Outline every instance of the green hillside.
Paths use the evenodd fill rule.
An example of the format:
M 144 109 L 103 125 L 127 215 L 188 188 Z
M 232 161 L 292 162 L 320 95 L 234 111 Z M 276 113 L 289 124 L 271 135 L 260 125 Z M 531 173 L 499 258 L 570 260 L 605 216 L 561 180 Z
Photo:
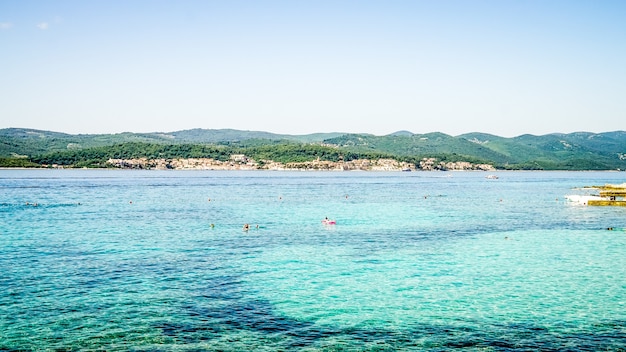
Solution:
M 0 129 L 0 157 L 21 156 L 31 156 L 60 151 L 72 150 L 106 146 L 122 143 L 140 142 L 153 143 L 173 143 L 168 137 L 158 133 L 150 134 L 130 133 L 130 132 L 115 134 L 96 134 L 92 135 L 82 134 L 74 135 L 56 132 L 27 129 L 9 128 L 11 129 Z
M 510 138 L 505 138 L 486 134 L 474 133 L 459 136 L 497 152 L 507 156 L 507 165 L 514 168 L 570 169 L 624 169 L 625 165 L 620 156 L 626 148 L 626 134 L 622 132 L 609 132 L 600 134 L 588 133 L 556 134 L 537 136 L 528 134 Z
M 48 153 L 113 145 L 117 144 L 141 142 L 146 143 L 173 144 L 193 143 L 208 144 L 222 144 L 243 143 L 249 145 L 273 144 L 277 141 L 289 141 L 305 143 L 311 143 L 320 142 L 325 139 L 339 136 L 343 133 L 320 133 L 305 135 L 284 135 L 254 131 L 244 131 L 228 129 L 196 129 L 179 131 L 167 133 L 156 132 L 152 133 L 132 133 L 128 132 L 116 134 L 96 134 L 92 135 L 84 134 L 74 135 L 56 132 L 28 129 L 10 128 L 8 129 L 0 129 L 0 157 L 25 156 L 33 156 Z
M 382 153 L 372 152 L 364 152 L 360 153 L 350 152 L 327 146 L 289 142 L 284 142 L 271 145 L 244 147 L 203 144 L 165 144 L 143 143 L 127 143 L 108 146 L 48 153 L 31 158 L 32 162 L 43 165 L 58 165 L 76 167 L 107 167 L 106 163 L 108 159 L 132 159 L 145 158 L 149 159 L 208 158 L 221 161 L 229 161 L 231 154 L 243 154 L 258 161 L 271 160 L 284 163 L 295 162 L 306 162 L 317 160 L 337 161 L 342 160 L 347 161 L 364 158 L 372 159 L 387 158 L 393 158 L 393 156 Z
M 330 160 L 363 156 L 394 158 L 398 160 L 416 163 L 423 158 L 436 158 L 442 161 L 467 161 L 475 163 L 487 163 L 503 169 L 588 170 L 626 170 L 626 132 L 620 131 L 601 133 L 578 132 L 567 134 L 551 134 L 540 136 L 526 134 L 511 138 L 507 138 L 483 133 L 468 133 L 456 137 L 441 133 L 414 134 L 407 131 L 400 131 L 384 136 L 365 134 L 323 133 L 304 135 L 285 135 L 256 131 L 245 131 L 230 129 L 195 129 L 171 132 L 100 134 L 95 135 L 81 134 L 75 135 L 57 132 L 28 129 L 0 129 L 0 155 L 4 166 L 12 167 L 18 165 L 33 166 L 32 161 L 39 162 L 62 159 L 73 160 L 69 165 L 98 165 L 97 160 L 115 155 L 118 150 L 133 151 L 132 155 L 170 157 L 190 155 L 212 155 L 198 151 L 204 148 L 221 148 L 231 153 L 239 152 L 275 160 L 298 160 L 313 157 Z M 177 146 L 182 147 L 163 147 L 165 151 L 158 151 L 159 146 Z M 185 147 L 195 152 L 186 152 Z
M 385 136 L 361 135 L 347 135 L 323 141 L 330 144 L 353 150 L 374 150 L 402 156 L 427 157 L 434 155 L 448 154 L 451 155 L 464 156 L 469 158 L 500 163 L 505 161 L 505 156 L 482 146 L 462 138 L 453 137 L 442 133 L 430 133 L 426 134 L 393 134 Z
M 491 163 L 500 168 L 511 169 L 596 170 L 626 169 L 626 132 L 610 132 L 602 134 L 583 133 L 565 134 L 553 134 L 542 136 L 524 135 L 512 138 L 507 138 L 481 133 L 470 133 L 455 137 L 441 133 L 415 134 L 398 133 L 385 136 L 362 135 L 352 134 L 326 140 L 323 142 L 350 150 L 362 151 L 366 150 L 383 152 L 401 156 L 425 157 L 432 156 L 454 156 L 453 160 L 465 159 L 475 162 L 481 161 Z
M 319 142 L 325 139 L 339 136 L 344 133 L 320 133 L 304 135 L 288 135 L 257 131 L 246 131 L 230 129 L 193 129 L 173 132 L 162 135 L 172 138 L 174 140 L 185 143 L 212 143 L 235 142 L 250 140 L 270 140 L 274 141 L 279 140 L 307 143 Z

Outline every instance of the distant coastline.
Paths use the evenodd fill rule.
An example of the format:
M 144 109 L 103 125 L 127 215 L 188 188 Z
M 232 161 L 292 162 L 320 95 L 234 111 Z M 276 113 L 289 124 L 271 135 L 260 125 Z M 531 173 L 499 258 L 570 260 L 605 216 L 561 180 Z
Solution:
M 227 162 L 207 158 L 163 159 L 149 159 L 145 158 L 133 159 L 109 159 L 106 163 L 112 167 L 121 169 L 192 170 L 304 170 L 327 171 L 408 171 L 418 170 L 429 171 L 468 170 L 495 171 L 494 166 L 487 164 L 474 164 L 467 162 L 438 162 L 433 159 L 424 159 L 417 167 L 414 163 L 402 162 L 392 159 L 361 159 L 337 162 L 322 160 L 316 160 L 308 162 L 296 162 L 284 163 L 267 160 L 257 162 L 244 156 L 238 156 Z
M 94 135 L 79 135 L 28 129 L 10 128 L 0 130 L 0 167 L 23 168 L 51 167 L 60 168 L 106 168 L 244 170 L 377 170 L 385 171 L 408 170 L 566 170 L 626 170 L 626 132 L 619 131 L 599 133 L 581 132 L 565 134 L 556 133 L 542 136 L 526 135 L 508 138 L 482 133 L 470 133 L 458 136 L 452 136 L 441 133 L 414 134 L 405 130 L 383 136 L 345 133 L 320 133 L 305 135 L 283 135 L 257 131 L 196 129 L 164 133 L 129 133 Z

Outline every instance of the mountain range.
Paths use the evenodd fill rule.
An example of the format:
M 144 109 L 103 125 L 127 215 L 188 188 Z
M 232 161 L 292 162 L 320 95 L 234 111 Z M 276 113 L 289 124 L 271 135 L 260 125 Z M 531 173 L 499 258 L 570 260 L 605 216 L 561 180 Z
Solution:
M 526 134 L 510 138 L 483 133 L 471 133 L 455 136 L 439 133 L 414 134 L 408 131 L 399 131 L 385 136 L 336 132 L 301 135 L 276 134 L 268 132 L 227 129 L 194 129 L 171 132 L 100 134 L 73 134 L 21 128 L 0 129 L 0 158 L 29 158 L 46 154 L 97 148 L 128 143 L 222 145 L 244 147 L 284 144 L 315 144 L 357 153 L 382 153 L 400 158 L 425 158 L 429 157 L 491 163 L 498 168 L 525 169 L 617 170 L 626 170 L 626 131 L 596 133 L 586 132 L 546 134 L 541 136 Z

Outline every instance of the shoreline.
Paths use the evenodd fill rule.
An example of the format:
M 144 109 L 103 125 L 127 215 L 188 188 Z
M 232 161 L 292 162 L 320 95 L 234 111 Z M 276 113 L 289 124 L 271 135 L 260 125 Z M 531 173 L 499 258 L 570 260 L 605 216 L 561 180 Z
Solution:
M 19 170 L 23 171 L 32 170 L 70 170 L 119 171 L 209 171 L 226 172 L 230 171 L 253 172 L 343 172 L 372 172 L 376 173 L 387 172 L 409 173 L 413 172 L 436 173 L 452 173 L 473 172 L 479 173 L 495 172 L 499 173 L 520 172 L 608 172 L 617 173 L 626 172 L 626 170 L 592 170 L 588 169 L 584 170 L 562 170 L 558 169 L 538 170 L 509 169 L 481 170 L 431 170 L 415 169 L 408 172 L 401 170 L 334 170 L 312 169 L 190 169 L 157 169 L 121 168 L 104 168 L 72 167 L 0 167 L 0 171 L 5 170 Z

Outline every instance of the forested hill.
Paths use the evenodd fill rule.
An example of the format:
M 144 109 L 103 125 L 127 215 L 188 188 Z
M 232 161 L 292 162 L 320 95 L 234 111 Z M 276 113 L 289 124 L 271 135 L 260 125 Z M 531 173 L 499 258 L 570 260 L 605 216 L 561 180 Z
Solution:
M 13 155 L 22 155 L 31 156 L 45 153 L 105 146 L 119 144 L 137 142 L 165 144 L 187 144 L 191 143 L 208 144 L 238 143 L 257 144 L 263 144 L 269 141 L 288 141 L 305 143 L 320 142 L 326 139 L 343 135 L 343 133 L 323 133 L 304 135 L 283 135 L 266 132 L 225 129 L 195 129 L 164 133 L 160 132 L 148 133 L 132 133 L 128 132 L 115 134 L 70 134 L 30 129 L 10 128 L 8 129 L 0 129 L 0 157 L 5 157 Z
M 359 135 L 349 134 L 326 140 L 327 143 L 357 150 L 371 150 L 405 156 L 416 155 L 464 155 L 480 160 L 487 160 L 500 168 L 547 169 L 564 169 L 585 170 L 608 169 L 626 169 L 626 131 L 595 133 L 582 132 L 566 134 L 551 134 L 540 136 L 526 135 L 510 138 L 481 133 L 470 133 L 454 137 L 443 133 L 411 134 L 402 133 L 383 136 Z
M 317 158 L 326 155 L 340 156 L 349 154 L 353 157 L 379 156 L 414 162 L 426 158 L 483 163 L 488 163 L 503 169 L 626 170 L 626 131 L 598 133 L 581 132 L 568 134 L 526 135 L 508 138 L 482 133 L 472 133 L 456 136 L 439 133 L 416 134 L 406 131 L 401 131 L 385 136 L 376 136 L 367 134 L 323 133 L 304 135 L 287 135 L 256 131 L 245 131 L 229 129 L 196 129 L 172 132 L 101 134 L 73 134 L 27 129 L 0 129 L 0 156 L 4 161 L 4 166 L 20 166 L 40 160 L 50 160 L 51 154 L 63 159 L 78 161 L 86 156 L 113 157 L 113 152 L 132 148 L 134 156 L 140 156 L 142 149 L 154 151 L 161 148 L 168 157 L 176 157 L 177 151 L 192 150 L 201 151 L 200 146 L 213 146 L 221 148 L 221 152 L 243 153 L 256 150 L 273 150 L 274 157 L 287 161 Z M 177 148 L 165 146 L 185 145 Z M 150 146 L 143 149 L 137 145 Z M 281 156 L 281 151 L 289 154 Z

